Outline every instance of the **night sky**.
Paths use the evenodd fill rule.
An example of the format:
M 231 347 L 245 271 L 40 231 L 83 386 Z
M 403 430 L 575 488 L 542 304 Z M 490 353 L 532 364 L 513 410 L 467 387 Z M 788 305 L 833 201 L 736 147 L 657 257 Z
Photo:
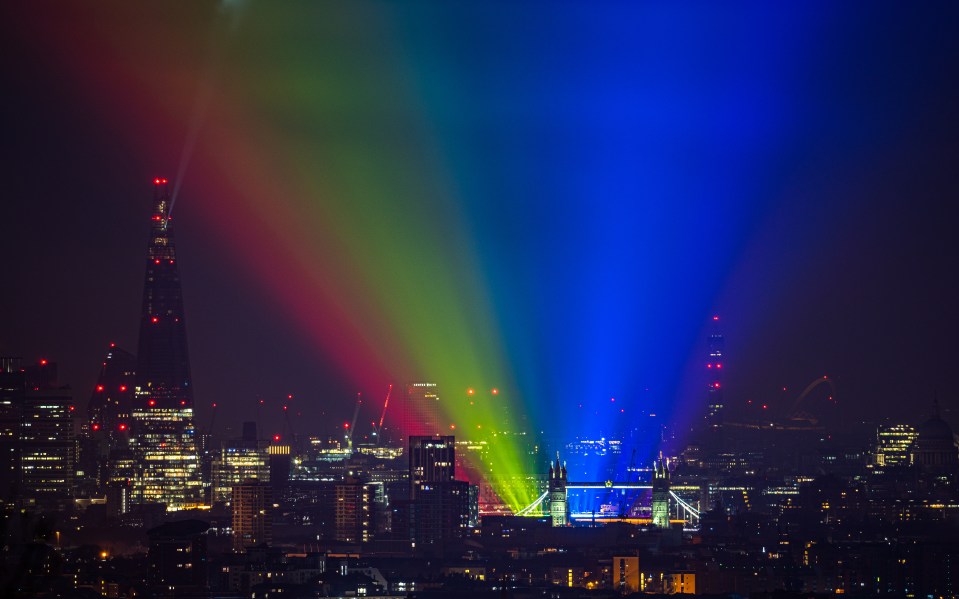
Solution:
M 202 427 L 218 401 L 217 429 L 254 417 L 259 398 L 271 405 L 260 415 L 268 427 L 278 427 L 280 398 L 294 394 L 299 428 L 326 432 L 351 414 L 356 391 L 379 401 L 389 384 L 430 377 L 451 390 L 501 388 L 511 414 L 570 435 L 620 431 L 609 399 L 633 413 L 663 410 L 678 422 L 702 417 L 706 338 L 713 313 L 720 315 L 727 351 L 725 384 L 728 403 L 788 405 L 808 382 L 826 374 L 835 380 L 844 413 L 920 421 L 937 396 L 954 427 L 959 356 L 959 246 L 955 205 L 959 192 L 959 10 L 954 3 L 761 3 L 723 7 L 714 3 L 414 2 L 277 3 L 253 2 L 17 2 L 0 8 L 3 46 L 3 195 L 0 227 L 3 291 L 0 295 L 0 354 L 55 360 L 84 407 L 108 342 L 135 351 L 154 176 L 168 177 L 179 186 L 174 212 L 194 380 Z

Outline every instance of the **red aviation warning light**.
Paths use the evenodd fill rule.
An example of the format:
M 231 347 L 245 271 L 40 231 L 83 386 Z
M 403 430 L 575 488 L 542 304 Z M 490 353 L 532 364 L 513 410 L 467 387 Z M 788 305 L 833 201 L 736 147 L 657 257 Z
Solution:
M 277 434 L 273 436 L 273 441 L 275 442 L 279 442 L 281 438 L 282 437 L 278 434 Z

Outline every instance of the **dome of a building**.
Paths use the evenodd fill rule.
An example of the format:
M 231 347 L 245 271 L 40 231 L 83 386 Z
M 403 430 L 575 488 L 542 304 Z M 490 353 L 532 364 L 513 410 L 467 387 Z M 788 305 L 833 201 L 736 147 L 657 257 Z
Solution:
M 954 470 L 959 463 L 959 455 L 952 429 L 939 415 L 938 402 L 934 402 L 933 417 L 926 421 L 917 428 L 917 438 L 913 450 L 912 462 L 921 468 L 944 469 Z
M 953 431 L 949 425 L 937 415 L 931 418 L 919 426 L 917 430 L 918 438 L 923 441 L 946 441 L 950 443 L 954 443 L 954 436 Z

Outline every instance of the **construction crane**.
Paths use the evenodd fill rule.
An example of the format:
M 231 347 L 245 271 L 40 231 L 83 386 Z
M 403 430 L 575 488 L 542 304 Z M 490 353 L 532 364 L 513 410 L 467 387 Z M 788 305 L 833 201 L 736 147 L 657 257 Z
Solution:
M 287 394 L 286 401 L 281 405 L 284 421 L 284 433 L 290 439 L 289 444 L 294 452 L 299 452 L 298 438 L 290 417 L 290 407 L 295 397 L 291 394 Z
M 357 399 L 352 421 L 347 427 L 346 435 L 347 449 L 352 452 L 352 438 L 361 404 L 362 404 L 361 393 L 357 393 Z
M 388 405 L 392 390 L 392 384 L 390 384 L 388 388 L 388 392 L 385 399 L 384 404 L 378 424 L 373 423 L 373 434 L 377 439 L 377 444 L 380 444 L 386 412 L 387 411 Z
M 217 409 L 217 403 L 212 403 L 212 408 L 211 417 L 207 428 L 205 432 L 208 435 L 212 435 L 213 427 L 216 419 Z
M 628 512 L 631 511 L 631 505 L 629 510 L 626 505 L 627 501 L 627 491 L 623 489 L 620 504 L 620 512 L 619 517 L 624 518 L 628 516 Z M 635 470 L 636 462 L 636 450 L 634 446 L 632 452 L 628 468 L 627 466 L 626 478 L 625 482 L 630 483 L 631 473 Z

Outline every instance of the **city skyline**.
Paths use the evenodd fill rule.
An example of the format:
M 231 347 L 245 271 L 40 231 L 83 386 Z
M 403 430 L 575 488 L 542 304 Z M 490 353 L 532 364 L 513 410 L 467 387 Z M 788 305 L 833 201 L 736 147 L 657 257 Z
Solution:
M 679 423 L 699 421 L 703 404 L 703 359 L 710 316 L 721 313 L 728 357 L 723 380 L 726 405 L 752 400 L 789 406 L 808 381 L 830 375 L 851 411 L 878 404 L 891 417 L 919 422 L 936 395 L 951 419 L 950 368 L 956 356 L 956 242 L 947 225 L 956 176 L 947 169 L 958 135 L 948 116 L 958 91 L 949 74 L 956 42 L 946 34 L 954 12 L 918 11 L 902 22 L 896 12 L 793 7 L 788 13 L 710 13 L 715 25 L 700 23 L 679 9 L 625 14 L 649 34 L 641 44 L 604 13 L 585 17 L 572 8 L 542 22 L 541 39 L 558 42 L 552 55 L 525 39 L 521 25 L 541 17 L 535 5 L 519 8 L 512 26 L 474 5 L 454 9 L 425 4 L 407 10 L 371 5 L 331 10 L 341 22 L 370 27 L 359 40 L 344 40 L 333 26 L 307 20 L 281 44 L 275 32 L 295 16 L 279 8 L 201 4 L 195 7 L 64 7 L 58 16 L 5 7 L 22 29 L 7 36 L 19 51 L 12 70 L 17 92 L 6 97 L 13 142 L 23 149 L 6 166 L 11 204 L 1 237 L 20 291 L 4 296 L 3 354 L 56 360 L 79 402 L 92 390 L 107 343 L 133 349 L 150 184 L 157 175 L 174 181 L 186 300 L 191 314 L 199 421 L 210 422 L 212 402 L 232 408 L 217 415 L 220 427 L 259 417 L 283 427 L 280 406 L 288 394 L 310 421 L 349 420 L 359 391 L 375 416 L 387 386 L 431 379 L 462 401 L 468 389 L 502 390 L 503 403 L 535 430 L 548 422 L 570 437 L 583 422 L 577 406 L 617 400 L 629 414 L 656 411 Z M 470 34 L 457 41 L 418 34 L 426 16 L 455 29 L 473 18 Z M 743 46 L 710 53 L 739 16 Z M 670 28 L 704 38 L 685 47 L 656 33 Z M 517 67 L 494 42 L 500 33 L 527 62 Z M 599 430 L 616 430 L 615 410 L 588 418 Z M 166 35 L 179 42 L 165 55 L 151 44 Z M 394 102 L 377 94 L 391 84 L 399 90 Z M 259 399 L 272 403 L 272 415 L 257 412 Z M 332 34 L 321 44 L 310 41 L 318 30 Z M 266 44 L 258 56 L 245 49 L 254 42 Z M 328 91 L 347 83 L 353 96 Z M 284 93 L 260 91 L 272 80 Z M 611 29 L 606 42 L 590 27 Z M 349 74 L 327 64 L 355 66 Z

